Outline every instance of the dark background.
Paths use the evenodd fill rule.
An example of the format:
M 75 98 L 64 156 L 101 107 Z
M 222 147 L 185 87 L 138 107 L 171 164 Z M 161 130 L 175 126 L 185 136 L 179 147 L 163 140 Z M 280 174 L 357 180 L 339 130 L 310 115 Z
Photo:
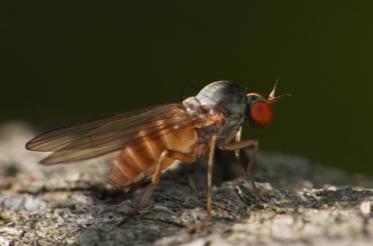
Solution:
M 249 0 L 241 3 L 224 1 L 121 1 L 117 3 L 106 1 L 43 1 L 9 1 L 0 5 L 0 91 L 0 121 L 24 120 L 33 124 L 38 129 L 60 126 L 75 121 L 165 102 L 180 101 L 184 97 L 194 94 L 208 82 L 223 79 L 232 80 L 249 89 L 268 93 L 276 78 L 280 77 L 279 92 L 294 94 L 276 104 L 274 123 L 266 129 L 246 129 L 246 137 L 260 138 L 262 150 L 299 154 L 321 163 L 344 168 L 354 172 L 373 174 L 373 166 L 371 162 L 372 116 L 371 110 L 373 44 L 373 3 L 344 3 L 340 1 L 277 1 Z

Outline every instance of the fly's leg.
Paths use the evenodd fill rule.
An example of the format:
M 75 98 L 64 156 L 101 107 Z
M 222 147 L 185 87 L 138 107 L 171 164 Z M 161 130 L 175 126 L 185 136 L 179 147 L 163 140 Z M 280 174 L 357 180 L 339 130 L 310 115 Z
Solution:
M 255 139 L 249 140 L 241 140 L 242 131 L 242 127 L 241 126 L 235 137 L 235 142 L 231 143 L 228 143 L 219 145 L 219 148 L 223 150 L 233 150 L 235 154 L 235 155 L 239 160 L 243 159 L 241 157 L 241 150 L 245 148 L 250 148 L 250 158 L 249 163 L 241 163 L 243 166 L 244 172 L 246 176 L 250 175 L 250 172 L 256 158 L 256 154 L 259 147 L 259 143 L 258 140 L 253 140 Z
M 237 133 L 235 140 L 236 142 L 224 144 L 219 145 L 219 148 L 223 150 L 231 150 L 235 152 L 235 156 L 239 159 L 242 165 L 244 170 L 244 174 L 249 180 L 253 187 L 255 193 L 258 198 L 262 200 L 258 189 L 252 177 L 251 172 L 252 167 L 256 158 L 256 154 L 259 146 L 258 140 L 241 140 L 241 134 L 242 128 L 240 128 L 240 129 Z M 250 158 L 249 163 L 246 163 L 243 159 L 241 155 L 241 150 L 245 148 L 250 148 Z
M 217 135 L 213 135 L 210 140 L 209 147 L 206 152 L 206 155 L 208 152 L 208 157 L 207 178 L 207 221 L 193 225 L 188 228 L 189 233 L 193 233 L 198 232 L 205 231 L 208 229 L 209 223 L 212 219 L 212 180 L 213 172 L 214 160 Z
M 169 158 L 174 160 L 178 160 L 182 161 L 186 163 L 194 163 L 196 159 L 196 157 L 195 156 L 184 153 L 178 151 L 170 150 L 164 150 L 161 154 L 156 164 L 155 172 L 154 173 L 151 178 L 151 182 L 148 186 L 145 191 L 133 212 L 131 216 L 119 224 L 120 225 L 127 221 L 135 215 L 143 208 L 144 208 L 156 187 L 157 187 L 160 181 L 160 177 L 162 172 L 162 167 L 164 162 L 166 158 Z
M 207 218 L 209 221 L 212 220 L 212 179 L 213 171 L 214 159 L 216 143 L 217 136 L 215 135 L 213 135 L 210 142 L 210 146 L 208 162 L 207 177 Z
M 234 139 L 236 143 L 241 141 L 242 133 L 243 128 L 241 127 L 240 127 L 235 136 L 235 139 Z M 240 160 L 241 160 L 241 149 L 237 149 L 233 151 L 235 152 L 234 153 L 237 159 Z M 243 166 L 245 172 L 246 172 L 246 168 L 247 167 Z
M 130 216 L 117 225 L 121 225 L 131 219 L 143 208 L 144 208 L 156 187 L 157 187 L 160 181 L 161 172 L 162 170 L 162 166 L 166 158 L 183 161 L 183 162 L 188 163 L 194 163 L 196 159 L 196 157 L 192 155 L 186 154 L 178 151 L 170 150 L 164 150 L 161 154 L 156 164 L 155 172 L 154 173 L 151 179 L 151 182 L 146 189 L 136 207 Z

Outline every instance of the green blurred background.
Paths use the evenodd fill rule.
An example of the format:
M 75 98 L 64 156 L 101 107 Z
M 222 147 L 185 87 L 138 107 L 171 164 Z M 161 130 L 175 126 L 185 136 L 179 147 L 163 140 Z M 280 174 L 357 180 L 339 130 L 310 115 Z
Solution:
M 75 121 L 166 102 L 180 101 L 185 97 L 194 94 L 208 82 L 223 79 L 232 80 L 249 89 L 268 93 L 276 78 L 280 78 L 279 93 L 292 93 L 293 97 L 285 98 L 276 105 L 274 123 L 266 129 L 246 129 L 246 136 L 260 138 L 262 150 L 299 154 L 326 165 L 331 165 L 366 174 L 373 174 L 371 159 L 372 120 L 371 95 L 373 88 L 373 2 L 321 1 L 305 1 L 251 0 L 242 2 L 216 1 L 106 1 L 14 1 L 2 2 L 0 8 L 0 66 L 1 95 L 0 100 L 0 121 L 22 120 L 32 123 L 38 130 L 64 125 Z

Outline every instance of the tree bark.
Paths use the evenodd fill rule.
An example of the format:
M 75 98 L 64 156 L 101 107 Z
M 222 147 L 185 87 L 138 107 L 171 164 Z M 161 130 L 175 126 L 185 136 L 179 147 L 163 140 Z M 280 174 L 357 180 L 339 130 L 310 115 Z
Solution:
M 0 128 L 0 245 L 54 245 L 58 244 L 83 245 L 274 245 L 371 245 L 373 229 L 370 208 L 373 197 L 373 179 L 354 175 L 335 169 L 317 165 L 305 158 L 291 155 L 260 152 L 254 168 L 254 177 L 262 198 L 256 197 L 248 180 L 242 177 L 239 165 L 229 153 L 218 152 L 214 177 L 213 200 L 213 221 L 206 224 L 206 164 L 203 160 L 195 165 L 176 168 L 162 175 L 160 185 L 153 194 L 148 205 L 134 218 L 128 219 L 144 189 L 140 187 L 135 193 L 130 194 L 125 190 L 117 190 L 106 183 L 105 174 L 110 166 L 102 160 L 93 160 L 82 163 L 45 167 L 36 163 L 43 156 L 38 153 L 29 152 L 24 149 L 24 144 L 33 134 L 25 124 L 11 123 Z

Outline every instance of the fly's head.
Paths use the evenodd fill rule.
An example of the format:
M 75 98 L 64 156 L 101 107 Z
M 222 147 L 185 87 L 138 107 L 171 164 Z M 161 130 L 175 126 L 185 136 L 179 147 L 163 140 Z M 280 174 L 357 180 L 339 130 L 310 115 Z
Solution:
M 272 105 L 280 98 L 284 96 L 288 96 L 288 94 L 277 96 L 275 95 L 277 86 L 277 80 L 274 86 L 268 97 L 268 98 L 256 92 L 250 92 L 246 95 L 247 99 L 247 103 L 245 113 L 245 120 L 249 121 L 252 125 L 260 127 L 265 127 L 271 123 L 273 114 L 272 111 Z
M 247 94 L 247 103 L 245 116 L 246 118 L 252 125 L 260 127 L 266 127 L 272 120 L 272 102 L 271 102 L 262 95 L 258 93 L 254 92 L 251 92 Z

